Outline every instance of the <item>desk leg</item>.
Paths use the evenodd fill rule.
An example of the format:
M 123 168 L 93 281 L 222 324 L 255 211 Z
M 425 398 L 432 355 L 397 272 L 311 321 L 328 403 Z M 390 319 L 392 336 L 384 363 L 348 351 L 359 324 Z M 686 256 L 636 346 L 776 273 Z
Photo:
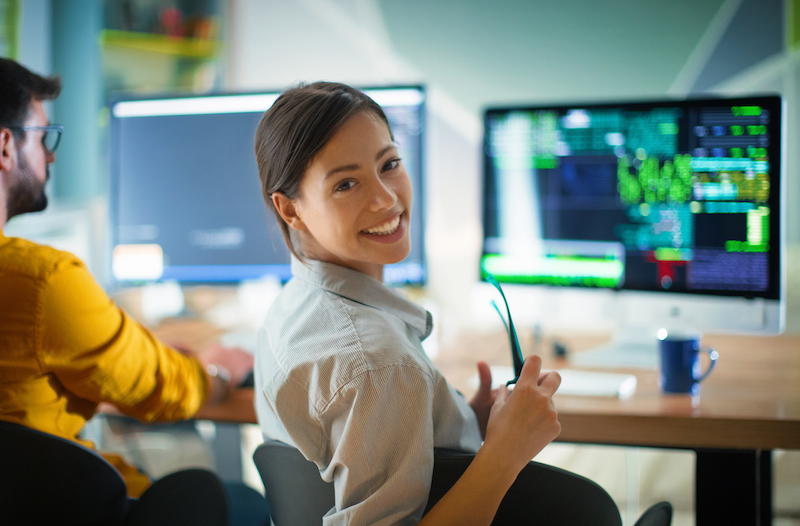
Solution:
M 216 436 L 212 447 L 215 458 L 216 471 L 219 477 L 225 481 L 241 481 L 243 477 L 242 460 L 242 438 L 240 428 L 238 424 L 216 423 Z
M 762 526 L 772 525 L 772 461 L 771 450 L 696 450 L 696 526 L 704 526 L 724 524 L 736 524 Z

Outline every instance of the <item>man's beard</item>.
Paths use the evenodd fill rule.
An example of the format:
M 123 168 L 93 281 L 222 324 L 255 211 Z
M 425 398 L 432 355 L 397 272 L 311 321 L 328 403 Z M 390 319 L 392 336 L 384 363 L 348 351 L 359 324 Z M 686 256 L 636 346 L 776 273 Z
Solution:
M 48 201 L 45 191 L 45 184 L 38 181 L 33 171 L 24 155 L 20 152 L 18 165 L 16 173 L 12 180 L 8 191 L 7 214 L 7 219 L 22 214 L 42 211 L 47 207 Z M 49 167 L 47 167 L 47 180 L 49 177 Z

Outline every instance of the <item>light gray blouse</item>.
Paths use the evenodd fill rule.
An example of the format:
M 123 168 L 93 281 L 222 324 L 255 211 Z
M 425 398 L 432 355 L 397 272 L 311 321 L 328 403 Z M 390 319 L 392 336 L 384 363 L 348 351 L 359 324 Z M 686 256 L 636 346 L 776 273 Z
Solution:
M 335 482 L 336 506 L 324 517 L 324 525 L 380 525 L 415 524 L 420 520 L 427 502 L 433 467 L 433 447 L 477 451 L 482 442 L 475 414 L 462 396 L 452 388 L 422 350 L 421 343 L 432 331 L 431 314 L 379 281 L 354 270 L 323 262 L 306 260 L 307 266 L 295 259 L 291 262 L 294 276 L 276 299 L 259 334 L 255 368 L 256 408 L 263 435 L 293 445 L 318 466 L 323 480 Z

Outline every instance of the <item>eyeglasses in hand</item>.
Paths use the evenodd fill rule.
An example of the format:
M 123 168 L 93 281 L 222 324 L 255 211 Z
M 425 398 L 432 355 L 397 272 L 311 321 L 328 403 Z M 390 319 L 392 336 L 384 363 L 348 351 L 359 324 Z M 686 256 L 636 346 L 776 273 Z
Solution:
M 514 379 L 507 382 L 508 386 L 516 383 L 521 373 L 524 362 L 521 352 L 518 338 L 514 326 L 507 301 L 502 289 L 496 279 L 492 274 L 487 274 L 486 278 L 488 282 L 495 286 L 500 293 L 505 305 L 508 319 L 508 324 L 494 300 L 490 301 L 492 305 L 499 314 L 508 334 L 510 345 L 515 375 Z
M 42 143 L 47 152 L 54 153 L 60 142 L 61 135 L 63 131 L 63 125 L 47 125 L 45 126 L 20 126 L 8 127 L 12 130 L 29 131 L 40 131 L 44 132 L 42 138 Z

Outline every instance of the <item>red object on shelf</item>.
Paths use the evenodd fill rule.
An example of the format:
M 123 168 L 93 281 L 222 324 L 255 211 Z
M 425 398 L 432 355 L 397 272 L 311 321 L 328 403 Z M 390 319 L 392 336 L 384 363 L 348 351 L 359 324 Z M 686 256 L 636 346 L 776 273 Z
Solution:
M 180 10 L 174 7 L 168 7 L 163 10 L 161 14 L 161 28 L 164 33 L 170 36 L 177 37 L 181 37 L 185 36 L 185 29 L 181 23 L 182 17 Z

